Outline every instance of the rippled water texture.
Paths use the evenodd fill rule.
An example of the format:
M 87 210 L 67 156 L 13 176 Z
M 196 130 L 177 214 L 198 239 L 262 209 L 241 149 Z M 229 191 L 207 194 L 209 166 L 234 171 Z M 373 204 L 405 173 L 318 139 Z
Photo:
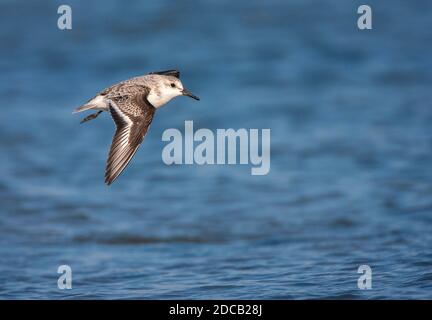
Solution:
M 57 30 L 57 7 L 64 2 L 54 1 L 18 3 L 11 1 L 0 2 L 0 95 L 2 103 L 0 122 L 0 297 L 8 299 L 129 298 L 223 298 L 303 299 L 308 298 L 432 298 L 432 128 L 432 56 L 432 3 L 428 1 L 368 1 L 373 10 L 373 31 L 357 30 L 357 7 L 365 1 L 236 1 L 99 1 L 66 1 L 73 8 L 73 30 Z M 83 126 L 71 111 L 108 85 L 145 72 L 179 67 L 185 85 L 202 98 L 200 102 L 180 97 L 158 112 L 147 137 L 126 172 L 109 188 L 103 184 L 104 165 L 114 126 L 107 114 Z M 167 166 L 161 161 L 163 131 L 168 128 L 183 128 L 185 120 L 193 120 L 195 128 L 271 128 L 271 172 L 265 176 L 250 176 L 250 166 Z M 64 263 L 73 269 L 73 290 L 57 289 L 57 267 Z M 372 290 L 362 291 L 357 288 L 357 268 L 366 263 L 373 271 Z

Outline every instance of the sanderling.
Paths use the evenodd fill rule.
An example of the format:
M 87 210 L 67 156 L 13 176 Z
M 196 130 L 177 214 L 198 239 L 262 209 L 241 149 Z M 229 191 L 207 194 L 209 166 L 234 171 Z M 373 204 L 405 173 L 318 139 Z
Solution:
M 175 70 L 167 70 L 169 71 L 153 72 L 146 75 L 133 78 L 123 81 L 104 90 L 90 100 L 85 104 L 75 109 L 73 113 L 89 110 L 96 110 L 98 111 L 84 118 L 81 123 L 94 119 L 104 111 L 109 111 L 117 127 L 110 149 L 107 161 L 105 175 L 105 182 L 108 186 L 119 176 L 131 160 L 144 138 L 152 121 L 156 109 L 167 103 L 173 98 L 181 95 L 188 96 L 199 101 L 199 98 L 183 87 L 182 83 L 179 79 L 179 71 Z

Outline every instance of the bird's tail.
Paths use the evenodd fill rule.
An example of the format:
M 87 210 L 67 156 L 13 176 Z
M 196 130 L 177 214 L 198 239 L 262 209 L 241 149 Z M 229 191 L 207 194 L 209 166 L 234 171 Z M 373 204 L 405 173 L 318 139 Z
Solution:
M 98 107 L 94 104 L 86 104 L 84 105 L 83 105 L 73 110 L 73 114 L 88 110 Z

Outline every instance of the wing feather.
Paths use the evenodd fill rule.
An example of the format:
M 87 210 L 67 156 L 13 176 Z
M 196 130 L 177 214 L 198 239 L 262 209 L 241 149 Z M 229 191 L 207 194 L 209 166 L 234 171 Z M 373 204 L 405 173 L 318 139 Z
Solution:
M 127 166 L 142 142 L 144 137 L 147 132 L 153 118 L 155 110 L 147 101 L 144 96 L 137 96 L 126 98 L 123 97 L 117 101 L 113 100 L 110 104 L 110 113 L 117 127 L 108 156 L 105 174 L 105 183 L 109 185 L 120 175 Z

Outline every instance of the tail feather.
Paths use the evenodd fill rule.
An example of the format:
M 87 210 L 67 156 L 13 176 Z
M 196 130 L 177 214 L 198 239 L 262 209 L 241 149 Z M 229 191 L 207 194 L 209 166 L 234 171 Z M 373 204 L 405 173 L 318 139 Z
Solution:
M 83 105 L 75 109 L 74 109 L 73 113 L 77 113 L 88 110 L 92 109 L 98 106 L 94 105 L 95 104 L 86 104 L 84 105 Z

